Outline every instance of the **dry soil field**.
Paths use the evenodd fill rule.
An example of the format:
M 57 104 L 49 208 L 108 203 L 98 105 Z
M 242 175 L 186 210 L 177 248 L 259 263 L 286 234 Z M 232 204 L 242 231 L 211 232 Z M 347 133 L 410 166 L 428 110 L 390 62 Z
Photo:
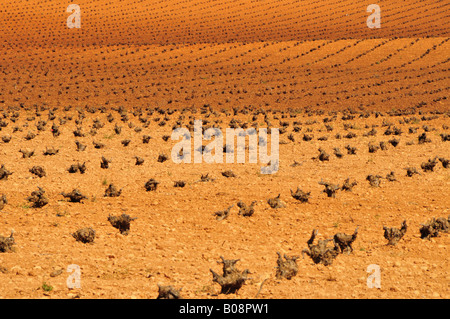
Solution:
M 449 246 L 450 188 L 449 5 L 446 1 L 377 1 L 381 8 L 381 29 L 368 29 L 366 8 L 372 1 L 281 0 L 241 1 L 132 1 L 80 0 L 81 29 L 66 26 L 68 1 L 4 0 L 0 11 L 0 298 L 158 298 L 159 286 L 172 286 L 184 298 L 263 298 L 450 298 Z M 193 132 L 194 120 L 202 120 L 203 128 L 279 128 L 279 171 L 261 175 L 261 162 L 230 163 L 174 163 L 170 154 L 177 141 L 170 138 L 174 129 L 184 127 Z M 325 248 L 319 246 L 338 233 L 353 234 L 351 252 L 343 251 L 330 240 Z M 239 259 L 230 276 L 242 277 L 243 286 L 222 274 L 221 259 Z M 67 287 L 68 265 L 79 265 L 81 289 Z M 369 265 L 379 266 L 381 287 L 368 288 Z M 125 214 L 133 218 L 128 231 L 113 227 L 115 217 Z M 93 228 L 96 236 L 74 236 L 78 229 Z M 230 281 L 238 291 L 221 290 L 221 280 Z M 389 246 L 388 233 L 393 226 L 398 235 Z M 269 204 L 279 195 L 282 207 L 274 208 Z M 307 246 L 314 229 L 318 231 L 314 242 Z M 442 218 L 430 226 L 432 218 Z

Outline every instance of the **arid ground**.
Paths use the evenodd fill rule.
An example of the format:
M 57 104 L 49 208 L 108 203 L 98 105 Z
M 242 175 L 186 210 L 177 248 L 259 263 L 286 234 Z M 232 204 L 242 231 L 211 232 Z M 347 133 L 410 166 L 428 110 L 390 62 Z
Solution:
M 377 1 L 381 8 L 381 29 L 369 29 L 366 24 L 368 1 L 291 1 L 131 1 L 80 0 L 81 28 L 67 29 L 67 7 L 72 1 L 5 0 L 0 8 L 0 236 L 0 298 L 157 298 L 159 285 L 172 285 L 183 298 L 450 298 L 450 268 L 448 264 L 450 235 L 444 224 L 436 237 L 421 238 L 420 227 L 435 218 L 446 220 L 450 214 L 450 188 L 449 21 L 449 4 L 444 1 Z M 192 131 L 194 120 L 203 120 L 203 128 L 280 128 L 279 171 L 261 175 L 261 163 L 174 163 L 170 153 L 177 141 L 170 138 L 174 128 L 186 127 Z M 318 230 L 317 240 L 331 239 L 337 233 L 351 234 L 359 227 L 351 254 L 338 254 L 330 266 L 315 262 L 303 252 L 314 229 Z M 220 258 L 239 259 L 236 268 L 249 271 L 246 282 L 236 293 L 223 294 L 211 271 L 221 274 Z M 278 252 L 296 258 L 298 272 L 290 279 L 276 277 Z M 128 234 L 122 234 L 107 218 L 125 213 L 134 218 Z M 387 245 L 384 228 L 399 228 L 406 219 L 407 231 L 396 245 Z M 81 288 L 68 289 L 68 265 L 79 265 L 81 272 Z M 78 242 L 71 234 L 88 226 L 96 231 L 93 243 Z M 369 265 L 379 265 L 381 288 L 368 288 Z M 28 198 L 40 187 L 44 192 L 43 207 L 35 207 Z M 255 200 L 252 216 L 239 215 L 238 201 L 249 205 Z M 74 203 L 61 194 L 77 189 L 86 197 Z M 338 185 L 334 197 L 328 197 L 319 181 Z M 310 195 L 305 203 L 292 197 L 297 188 Z M 272 208 L 267 201 L 280 195 L 285 207 Z M 118 197 L 104 196 L 111 183 L 121 191 Z M 227 216 L 219 221 L 214 214 L 233 205 Z M 84 163 L 86 171 L 69 173 L 70 166 Z M 341 189 L 346 178 L 355 183 L 351 191 Z M 145 190 L 150 178 L 159 182 L 155 190 Z M 41 178 L 29 170 L 39 166 L 46 173 Z M 102 157 L 111 161 L 108 168 L 101 168 Z M 12 229 L 15 245 L 7 246 Z M 174 187 L 176 181 L 185 181 L 184 187 Z M 236 177 L 221 175 L 230 169 Z M 380 184 L 370 184 L 369 174 Z M 136 156 L 145 161 L 136 166 Z M 201 181 L 207 173 L 211 180 Z M 164 154 L 168 160 L 157 160 Z

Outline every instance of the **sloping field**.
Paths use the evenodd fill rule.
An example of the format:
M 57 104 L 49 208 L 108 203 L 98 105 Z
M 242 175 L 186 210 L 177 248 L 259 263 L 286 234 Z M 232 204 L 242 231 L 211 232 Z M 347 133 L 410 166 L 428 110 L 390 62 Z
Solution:
M 197 113 L 148 109 L 105 111 L 94 107 L 80 113 L 74 108 L 56 111 L 32 107 L 27 110 L 7 112 L 1 122 L 7 124 L 1 131 L 0 162 L 11 175 L 0 180 L 0 198 L 5 194 L 7 201 L 0 213 L 0 235 L 7 237 L 13 228 L 16 244 L 13 252 L 0 253 L 0 296 L 8 298 L 133 298 L 156 298 L 159 284 L 182 288 L 184 298 L 254 298 L 264 282 L 258 298 L 448 298 L 450 277 L 448 262 L 450 235 L 442 231 L 439 237 L 421 240 L 419 228 L 433 217 L 448 217 L 449 213 L 450 158 L 449 141 L 441 137 L 449 135 L 449 113 L 422 117 L 418 114 L 401 116 L 389 115 L 361 117 L 355 115 L 276 112 L 258 113 L 257 110 L 219 113 L 205 109 Z M 265 127 L 265 120 L 273 127 L 285 127 L 280 137 L 279 172 L 267 175 L 259 173 L 263 164 L 237 163 L 210 164 L 204 163 L 176 164 L 169 158 L 175 141 L 166 140 L 177 121 L 186 126 L 194 118 L 204 118 L 206 126 L 214 125 L 225 130 L 232 122 Z M 315 264 L 307 255 L 301 256 L 313 229 L 318 229 L 318 240 L 328 239 L 340 232 L 351 234 L 359 226 L 352 253 L 339 255 L 331 265 Z M 219 294 L 220 286 L 213 282 L 209 268 L 220 273 L 220 256 L 229 259 L 240 259 L 237 268 L 251 270 L 250 278 L 237 294 Z M 298 257 L 298 274 L 290 280 L 275 278 L 276 252 Z M 135 217 L 128 235 L 123 235 L 108 222 L 108 216 L 123 213 Z M 406 219 L 408 231 L 396 246 L 387 246 L 383 226 L 399 228 Z M 81 289 L 67 290 L 67 266 L 77 264 L 81 270 Z M 327 197 L 320 180 L 341 186 L 347 178 L 356 184 L 351 191 L 338 190 L 334 197 Z M 381 289 L 367 287 L 367 268 L 374 263 L 381 268 Z M 92 227 L 96 232 L 94 243 L 86 244 L 76 241 L 71 234 L 85 227 Z M 27 199 L 40 186 L 49 203 L 37 209 Z M 254 213 L 249 217 L 239 215 L 238 201 L 249 205 L 255 200 Z M 72 202 L 60 194 L 78 189 L 86 198 L 79 202 Z M 290 196 L 297 188 L 310 193 L 309 201 L 303 203 Z M 446 168 L 437 158 L 432 170 L 421 169 L 422 164 L 436 157 L 448 160 Z M 267 200 L 279 196 L 285 203 L 285 208 L 271 208 Z M 110 184 L 122 191 L 119 197 L 104 197 Z M 213 213 L 232 206 L 229 216 L 221 221 Z M 155 191 L 147 191 L 145 185 L 152 178 L 160 183 Z M 380 176 L 380 187 L 370 186 L 368 175 Z M 67 171 L 71 166 L 85 163 L 85 173 Z M 47 175 L 39 177 L 29 171 L 35 166 L 41 166 Z M 387 147 L 370 153 L 368 145 L 379 145 L 382 141 Z M 328 160 L 318 160 L 319 148 L 329 155 Z M 101 168 L 102 156 L 111 161 L 108 168 Z M 24 159 L 21 151 L 35 151 L 31 157 Z M 237 177 L 226 177 L 221 174 L 231 169 Z M 55 288 L 50 292 L 43 291 L 43 282 Z M 157 162 L 160 154 L 168 155 L 168 161 Z M 44 155 L 47 149 L 57 149 L 56 155 Z M 418 174 L 406 175 L 409 167 L 415 168 Z M 135 155 L 145 160 L 142 165 L 136 165 Z M 185 181 L 185 187 L 174 187 L 176 181 Z M 348 153 L 347 146 L 356 148 L 356 154 Z M 338 148 L 344 157 L 336 157 L 334 148 Z M 82 151 L 77 147 L 76 141 L 87 147 Z M 212 180 L 200 182 L 207 173 Z M 148 143 L 144 143 L 144 135 L 152 136 Z M 393 171 L 394 180 L 386 178 Z
M 425 106 L 430 109 L 445 109 L 449 86 L 448 73 L 449 51 L 449 4 L 444 1 L 380 1 L 382 28 L 369 29 L 366 23 L 368 1 L 164 1 L 80 1 L 82 27 L 70 29 L 66 26 L 68 1 L 33 1 L 6 1 L 1 8 L 0 33 L 1 57 L 0 104 L 10 106 L 45 104 L 52 106 L 87 106 L 88 102 L 100 106 L 175 106 L 181 108 L 207 104 L 215 108 L 225 108 L 254 106 L 268 108 L 319 108 L 332 109 L 361 108 L 384 110 Z
M 349 108 L 375 110 L 403 109 L 424 105 L 428 109 L 447 109 L 450 84 L 448 74 L 450 45 L 449 38 L 436 38 L 416 39 L 389 39 L 353 40 L 328 40 L 215 44 L 177 45 L 158 46 L 154 45 L 62 48 L 52 49 L 31 48 L 17 51 L 7 49 L 2 55 L 2 75 L 0 79 L 0 104 L 8 106 L 21 106 L 44 105 L 61 107 L 67 105 L 83 107 L 90 105 L 103 106 L 121 105 L 126 107 L 141 106 L 177 107 L 200 107 L 207 104 L 216 109 L 251 106 L 279 109 L 317 109 L 340 110 Z

